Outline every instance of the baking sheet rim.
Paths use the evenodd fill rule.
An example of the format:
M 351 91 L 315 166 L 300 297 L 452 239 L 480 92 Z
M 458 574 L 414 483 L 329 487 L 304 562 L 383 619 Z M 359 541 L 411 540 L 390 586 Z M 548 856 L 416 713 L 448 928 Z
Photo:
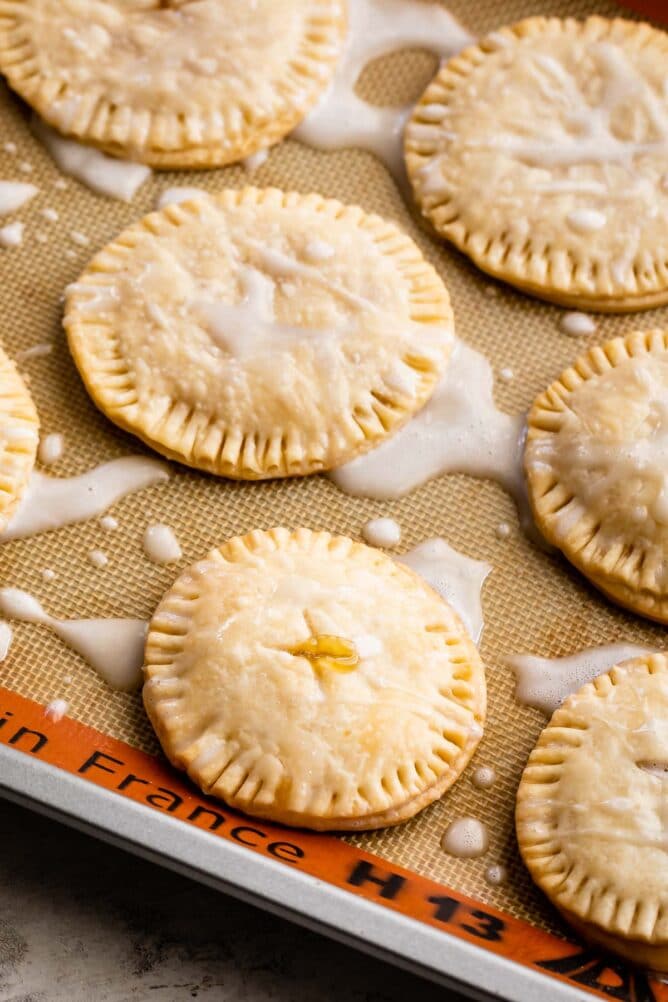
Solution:
M 29 757 L 24 752 L 0 745 L 0 796 L 44 814 L 77 829 L 182 874 L 429 979 L 485 999 L 503 999 L 509 1002 L 534 1002 L 535 993 L 549 984 L 554 1002 L 588 1002 L 593 996 L 568 984 L 560 982 L 429 925 L 355 895 L 300 870 L 293 870 L 267 857 L 251 854 L 241 846 L 214 838 L 171 817 L 153 811 L 66 772 L 63 768 Z

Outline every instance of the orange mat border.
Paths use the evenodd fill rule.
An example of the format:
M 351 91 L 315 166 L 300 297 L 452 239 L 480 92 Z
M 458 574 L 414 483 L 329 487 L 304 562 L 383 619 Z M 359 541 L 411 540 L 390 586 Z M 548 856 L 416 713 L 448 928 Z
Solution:
M 507 959 L 588 991 L 595 997 L 641 1002 L 668 1002 L 668 986 L 613 959 L 575 945 L 436 882 L 374 856 L 335 837 L 287 828 L 248 818 L 195 791 L 164 759 L 146 754 L 95 729 L 66 717 L 56 723 L 46 715 L 44 706 L 0 686 L 0 743 L 139 803 L 270 857 L 322 880 L 484 948 Z

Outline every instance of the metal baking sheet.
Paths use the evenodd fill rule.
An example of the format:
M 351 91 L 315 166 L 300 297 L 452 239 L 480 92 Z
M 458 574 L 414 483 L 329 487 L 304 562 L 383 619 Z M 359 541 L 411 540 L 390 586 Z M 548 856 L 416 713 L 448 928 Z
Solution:
M 163 520 L 175 529 L 184 551 L 183 567 L 231 535 L 278 524 L 324 528 L 357 537 L 368 518 L 388 514 L 402 524 L 405 549 L 438 534 L 470 556 L 489 561 L 494 569 L 483 591 L 486 626 L 481 648 L 488 676 L 489 718 L 475 761 L 448 795 L 403 826 L 385 831 L 341 837 L 284 830 L 243 818 L 208 800 L 164 762 L 137 695 L 115 692 L 44 628 L 17 624 L 11 655 L 0 666 L 0 792 L 205 881 L 303 921 L 435 978 L 465 986 L 478 996 L 533 1000 L 543 991 L 551 998 L 668 999 L 667 987 L 581 946 L 532 884 L 517 855 L 513 830 L 514 796 L 520 772 L 545 720 L 536 711 L 517 706 L 502 655 L 525 650 L 554 657 L 594 644 L 624 641 L 660 646 L 665 631 L 611 606 L 562 560 L 539 551 L 520 534 L 512 502 L 496 485 L 459 476 L 440 478 L 398 501 L 384 503 L 346 497 L 323 477 L 259 484 L 227 483 L 174 465 L 172 480 L 127 498 L 113 508 L 119 531 L 106 535 L 95 521 L 0 546 L 0 581 L 35 593 L 54 616 L 149 616 L 180 569 L 149 564 L 140 545 L 146 523 Z M 70 180 L 65 191 L 53 186 L 60 174 L 28 128 L 28 110 L 0 86 L 0 178 L 31 179 L 41 192 L 20 215 L 26 225 L 24 244 L 1 255 L 0 339 L 13 357 L 44 341 L 54 344 L 52 352 L 20 363 L 38 405 L 43 433 L 64 432 L 67 447 L 58 474 L 74 475 L 112 457 L 142 452 L 140 444 L 111 425 L 91 404 L 69 356 L 61 329 L 61 295 L 94 251 L 154 205 L 159 192 L 177 183 L 213 190 L 250 183 L 323 193 L 393 218 L 418 242 L 452 292 L 458 335 L 488 355 L 496 371 L 510 366 L 516 378 L 496 386 L 497 403 L 509 412 L 523 411 L 581 348 L 557 329 L 560 311 L 489 280 L 454 251 L 433 241 L 378 160 L 358 150 L 318 153 L 289 140 L 279 145 L 252 178 L 239 166 L 198 174 L 155 174 L 130 204 L 103 199 Z M 531 14 L 618 15 L 622 9 L 610 0 L 452 0 L 446 5 L 474 35 Z M 407 52 L 375 62 L 359 81 L 363 97 L 380 104 L 415 99 L 434 70 L 435 60 L 423 53 Z M 440 837 L 451 819 L 469 814 L 485 820 L 491 835 L 489 854 L 478 860 L 455 860 L 440 849 Z M 668 324 L 668 308 L 634 316 L 601 318 L 591 344 L 634 329 Z M 492 764 L 500 778 L 491 791 L 476 790 L 470 778 L 473 767 Z M 486 884 L 483 870 L 493 862 L 506 866 L 510 880 L 498 888 Z M 68 717 L 56 724 L 44 716 L 44 706 L 56 697 L 68 700 Z M 90 566 L 85 555 L 100 546 L 111 558 L 103 570 Z M 514 527 L 509 539 L 498 539 L 494 529 L 504 520 Z M 57 223 L 41 216 L 45 207 L 57 210 Z M 88 245 L 71 240 L 73 230 L 85 235 Z M 52 582 L 42 578 L 45 567 L 57 572 Z M 16 143 L 16 155 L 3 151 L 3 143 Z

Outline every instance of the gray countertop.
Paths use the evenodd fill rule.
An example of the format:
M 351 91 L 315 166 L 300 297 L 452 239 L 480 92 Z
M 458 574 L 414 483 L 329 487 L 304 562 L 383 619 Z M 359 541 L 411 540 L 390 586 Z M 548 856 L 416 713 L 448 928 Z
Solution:
M 458 1002 L 458 996 L 331 941 L 6 802 L 0 800 L 0 1002 L 149 1002 L 182 1002 L 195 998 L 241 1002 L 407 1002 Z

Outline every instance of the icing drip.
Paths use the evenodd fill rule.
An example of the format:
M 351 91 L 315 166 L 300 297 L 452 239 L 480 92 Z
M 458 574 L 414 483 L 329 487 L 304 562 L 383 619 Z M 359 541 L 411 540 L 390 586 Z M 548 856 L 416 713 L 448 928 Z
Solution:
M 331 245 L 319 239 L 313 239 L 305 246 L 305 253 L 308 260 L 316 263 L 325 261 L 330 259 L 335 255 L 336 251 Z
M 370 545 L 377 547 L 389 548 L 397 546 L 401 540 L 401 527 L 397 522 L 389 518 L 377 518 L 369 521 L 362 527 L 362 535 L 365 541 Z
M 0 228 L 0 247 L 7 248 L 11 248 L 19 246 L 23 242 L 24 225 L 21 221 L 17 221 Z
M 245 244 L 263 270 L 274 279 L 280 279 L 301 278 L 319 285 L 326 289 L 334 296 L 338 297 L 353 309 L 363 310 L 374 313 L 379 313 L 378 308 L 373 301 L 355 293 L 335 281 L 328 279 L 321 269 L 305 264 L 275 249 L 267 247 L 258 241 L 248 239 Z
M 410 108 L 393 108 L 372 106 L 356 95 L 355 88 L 364 68 L 378 57 L 407 48 L 422 48 L 447 58 L 474 40 L 441 5 L 417 0 L 355 0 L 348 4 L 348 37 L 332 83 L 322 99 L 293 133 L 294 138 L 317 149 L 328 150 L 345 147 L 360 147 L 376 155 L 399 180 L 404 178 L 402 139 L 403 130 Z
M 19 364 L 30 360 L 34 358 L 38 358 L 45 357 L 51 354 L 53 350 L 53 344 L 48 342 L 43 342 L 33 346 L 30 348 L 16 354 L 16 360 Z
M 556 88 L 573 109 L 573 116 L 569 119 L 570 129 L 555 123 L 556 132 L 548 140 L 528 135 L 499 135 L 491 138 L 483 145 L 504 153 L 530 166 L 549 168 L 575 166 L 581 164 L 608 164 L 621 163 L 631 167 L 634 157 L 655 153 L 664 154 L 668 149 L 668 118 L 650 84 L 633 69 L 622 49 L 607 41 L 589 45 L 588 51 L 596 62 L 603 84 L 598 102 L 592 105 L 580 91 L 574 79 L 556 59 L 543 54 L 535 58 L 535 70 L 538 85 Z M 627 101 L 631 92 L 644 111 L 656 135 L 655 139 L 640 142 L 619 138 L 613 130 L 613 114 L 620 104 Z M 587 114 L 581 112 L 584 105 Z
M 156 209 L 160 210 L 169 205 L 176 204 L 192 199 L 209 197 L 209 192 L 197 187 L 181 186 L 175 186 L 167 189 L 160 194 L 156 203 Z
M 52 465 L 59 461 L 62 457 L 64 452 L 64 438 L 62 434 L 56 433 L 52 433 L 43 438 L 40 442 L 38 452 L 38 456 L 40 463 L 47 466 Z
M 483 855 L 487 852 L 489 845 L 489 839 L 486 827 L 483 823 L 472 817 L 463 817 L 452 822 L 447 828 L 441 840 L 441 846 L 446 853 L 461 858 L 475 858 Z
M 507 881 L 508 875 L 506 868 L 502 865 L 496 864 L 490 866 L 485 870 L 484 877 L 487 883 L 493 886 L 498 886 L 503 884 Z
M 63 171 L 85 185 L 96 193 L 128 202 L 132 199 L 151 174 L 150 168 L 144 165 L 111 157 L 92 147 L 62 136 L 33 115 L 32 124 L 33 132 L 43 143 L 57 166 Z
M 471 778 L 473 785 L 477 788 L 483 790 L 489 789 L 495 784 L 497 777 L 494 768 L 489 766 L 481 766 L 476 768 Z
M 595 321 L 589 315 L 579 312 L 569 312 L 562 315 L 559 325 L 562 332 L 575 337 L 583 336 L 591 334 L 595 332 L 597 328 Z
M 0 663 L 4 662 L 10 650 L 13 638 L 13 634 L 10 624 L 4 621 L 0 621 Z
M 492 569 L 489 564 L 469 558 L 455 550 L 444 539 L 436 538 L 420 544 L 398 559 L 421 577 L 451 605 L 458 614 L 474 642 L 479 643 L 484 624 L 481 596 L 482 585 Z
M 149 559 L 158 564 L 166 564 L 178 561 L 182 556 L 182 551 L 177 538 L 173 531 L 169 526 L 162 524 L 153 524 L 146 528 L 143 539 L 144 550 Z
M 49 615 L 35 598 L 27 592 L 12 588 L 2 588 L 0 592 L 0 611 L 10 619 L 47 626 L 66 644 L 87 661 L 102 678 L 113 688 L 125 691 L 133 690 L 139 685 L 147 625 L 146 621 L 131 619 L 88 619 L 60 620 Z
M 350 290 L 336 280 L 329 279 L 320 267 L 309 265 L 251 239 L 246 239 L 245 247 L 253 262 L 240 268 L 241 301 L 236 303 L 207 297 L 205 288 L 200 290 L 200 295 L 191 301 L 191 307 L 215 344 L 236 358 L 243 359 L 265 355 L 271 350 L 289 349 L 306 340 L 323 352 L 331 348 L 336 339 L 349 333 L 358 322 L 357 316 L 342 316 L 324 330 L 281 323 L 276 317 L 275 306 L 277 282 L 281 282 L 281 291 L 285 288 L 284 280 L 301 279 L 326 289 L 334 299 L 342 301 L 356 313 L 369 313 L 382 318 L 388 335 L 395 334 L 408 338 L 416 325 L 410 321 L 404 321 L 399 329 L 389 317 L 383 316 L 374 302 Z M 450 331 L 435 325 L 419 324 L 422 340 L 431 335 L 434 344 L 422 347 L 422 353 L 432 352 L 442 356 L 443 348 L 451 336 Z M 406 382 L 415 379 L 408 367 L 398 367 L 389 377 Z M 414 382 L 400 387 L 405 393 L 414 394 Z
M 259 150 L 240 161 L 247 172 L 252 173 L 265 164 L 269 156 L 269 149 L 265 148 Z
M 131 456 L 110 461 L 92 469 L 81 475 L 69 478 L 53 478 L 37 471 L 33 472 L 24 495 L 0 538 L 0 542 L 26 537 L 90 519 L 101 514 L 119 500 L 127 495 L 168 479 L 169 471 L 165 463 L 148 457 Z
M 245 266 L 239 274 L 243 295 L 242 301 L 235 304 L 220 300 L 199 299 L 193 302 L 194 311 L 199 314 L 208 333 L 215 344 L 237 358 L 244 359 L 260 354 L 282 344 L 285 348 L 306 337 L 321 337 L 326 333 L 280 323 L 276 320 L 274 302 L 276 287 L 274 281 L 257 269 Z
M 566 220 L 569 226 L 578 233 L 583 234 L 594 232 L 605 226 L 607 220 L 604 213 L 594 209 L 580 208 L 574 210 L 567 215 Z
M 632 357 L 594 380 L 585 382 L 574 389 L 559 429 L 554 435 L 536 439 L 526 449 L 527 470 L 533 471 L 553 470 L 560 481 L 568 486 L 571 499 L 554 511 L 552 532 L 558 540 L 567 539 L 579 521 L 595 511 L 602 519 L 599 535 L 608 539 L 627 538 L 643 531 L 643 525 L 654 529 L 668 525 L 668 409 L 666 401 L 668 382 L 668 361 L 663 355 Z M 602 386 L 612 402 L 628 400 L 626 421 L 619 420 L 619 406 L 604 408 L 600 403 Z M 660 569 L 664 579 L 668 581 L 668 567 Z
M 587 683 L 622 662 L 648 653 L 648 649 L 636 645 L 619 643 L 586 649 L 569 656 L 551 659 L 527 655 L 511 655 L 502 659 L 516 674 L 516 699 L 523 705 L 534 707 L 549 716 L 554 712 L 567 696 L 575 692 Z
M 0 180 L 0 216 L 13 212 L 19 209 L 36 195 L 39 190 L 35 185 L 27 183 Z
M 54 699 L 45 707 L 45 716 L 54 722 L 59 722 L 66 714 L 69 708 L 69 704 L 64 699 Z
M 103 551 L 99 549 L 94 549 L 89 551 L 87 556 L 90 563 L 96 568 L 100 569 L 106 566 L 109 562 L 108 555 Z
M 493 375 L 488 359 L 458 340 L 447 364 L 445 373 L 428 403 L 412 420 L 378 447 L 331 472 L 329 476 L 339 488 L 352 495 L 380 499 L 399 498 L 437 476 L 458 473 L 495 480 L 515 499 L 523 526 L 529 532 L 533 524 L 529 510 L 522 466 L 525 430 L 525 417 L 508 415 L 498 410 L 493 400 Z

